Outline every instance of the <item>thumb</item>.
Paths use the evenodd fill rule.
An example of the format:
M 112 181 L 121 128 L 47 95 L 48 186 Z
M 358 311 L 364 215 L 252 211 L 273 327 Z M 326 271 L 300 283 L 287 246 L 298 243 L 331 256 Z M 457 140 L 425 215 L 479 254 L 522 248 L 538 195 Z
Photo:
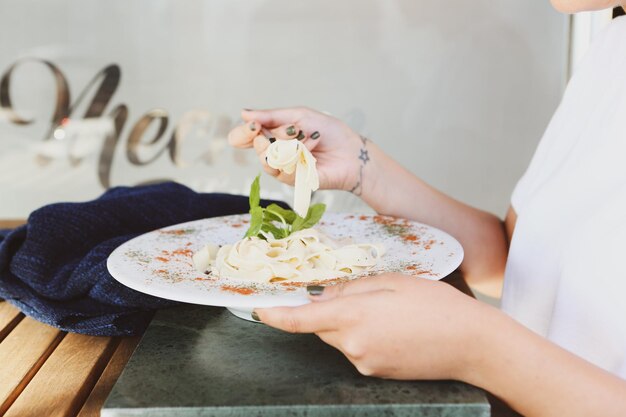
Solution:
M 393 291 L 397 289 L 401 282 L 404 282 L 405 279 L 412 279 L 398 274 L 384 274 L 376 276 L 361 278 L 330 286 L 325 286 L 315 285 L 306 287 L 311 301 L 325 301 L 337 298 L 384 290 Z

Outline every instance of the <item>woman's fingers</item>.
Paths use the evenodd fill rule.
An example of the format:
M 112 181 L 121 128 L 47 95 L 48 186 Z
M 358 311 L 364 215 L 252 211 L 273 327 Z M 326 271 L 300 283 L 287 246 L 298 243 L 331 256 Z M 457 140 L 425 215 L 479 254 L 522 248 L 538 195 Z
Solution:
M 261 126 L 258 122 L 254 121 L 249 121 L 244 124 L 236 127 L 230 131 L 228 137 L 228 141 L 230 145 L 239 148 L 247 148 L 251 147 L 255 138 L 260 132 Z
M 396 274 L 385 274 L 376 276 L 358 279 L 335 285 L 325 287 L 321 286 L 313 286 L 307 287 L 310 299 L 315 302 L 320 301 L 326 301 L 338 298 L 372 292 L 379 291 L 392 291 L 396 289 L 401 281 L 407 279 L 412 279 Z
M 243 110 L 241 114 L 243 120 L 247 122 L 256 121 L 265 126 L 272 128 L 278 127 L 279 126 L 293 124 L 300 120 L 304 112 L 304 110 L 300 108 L 285 108 L 281 109 L 259 110 Z
M 269 139 L 262 133 L 254 138 L 253 145 L 265 172 L 275 177 L 282 182 L 289 185 L 294 185 L 295 181 L 295 177 L 294 174 L 287 174 L 271 167 L 267 163 L 267 150 L 271 143 Z M 271 132 L 275 136 L 280 138 L 276 140 L 283 140 L 283 134 L 287 131 L 289 126 L 284 126 Z
M 254 138 L 253 143 L 254 148 L 258 156 L 262 166 L 265 172 L 272 176 L 277 177 L 280 173 L 280 171 L 271 167 L 267 164 L 266 155 L 266 151 L 270 144 L 269 140 L 263 135 L 259 135 Z
M 314 303 L 296 307 L 281 307 L 258 309 L 254 310 L 262 322 L 270 326 L 292 333 L 318 333 L 336 330 L 341 324 L 341 304 L 330 302 L 325 303 Z
M 276 139 L 297 139 L 302 141 L 311 152 L 318 145 L 319 141 L 324 135 L 326 127 L 328 116 L 304 107 L 298 107 L 296 108 L 285 108 L 265 110 L 243 110 L 241 114 L 243 120 L 247 123 L 254 122 L 270 130 Z
M 245 123 L 233 129 L 228 136 L 229 143 L 234 147 L 243 148 L 254 147 L 265 172 L 282 182 L 289 185 L 294 185 L 295 179 L 294 174 L 287 174 L 268 166 L 266 158 L 267 149 L 274 140 L 299 139 L 310 152 L 320 143 L 321 131 L 325 129 L 323 120 L 325 116 L 306 108 L 285 108 L 270 110 L 242 110 L 242 118 Z
M 254 138 L 253 143 L 254 148 L 257 153 L 260 162 L 265 172 L 272 176 L 276 177 L 280 181 L 289 185 L 293 185 L 295 182 L 295 178 L 293 174 L 287 174 L 277 169 L 270 167 L 267 162 L 267 150 L 271 142 L 263 135 L 259 135 Z
M 275 138 L 280 139 L 295 139 L 298 135 L 302 135 L 302 130 L 298 129 L 298 127 L 294 124 L 286 124 L 288 125 L 283 125 L 273 129 L 271 131 Z
M 256 136 L 253 141 L 253 145 L 256 152 L 260 155 L 265 153 L 270 144 L 270 142 L 266 136 L 261 134 L 261 135 Z
M 228 141 L 231 146 L 242 148 L 248 148 L 254 145 L 255 138 L 259 136 L 264 137 L 269 140 L 271 138 L 287 140 L 288 139 L 297 139 L 302 140 L 308 137 L 303 130 L 299 128 L 294 124 L 283 125 L 270 130 L 263 129 L 261 125 L 255 121 L 251 121 L 233 128 L 229 133 L 228 137 Z M 266 139 L 266 141 L 269 146 L 269 142 Z
M 271 129 L 277 138 L 283 138 L 287 139 L 296 138 L 300 140 L 309 139 L 316 141 L 322 136 L 319 127 L 321 114 L 306 108 L 284 108 L 280 109 L 260 110 L 243 110 L 241 114 L 243 120 L 247 122 L 258 122 L 263 126 Z

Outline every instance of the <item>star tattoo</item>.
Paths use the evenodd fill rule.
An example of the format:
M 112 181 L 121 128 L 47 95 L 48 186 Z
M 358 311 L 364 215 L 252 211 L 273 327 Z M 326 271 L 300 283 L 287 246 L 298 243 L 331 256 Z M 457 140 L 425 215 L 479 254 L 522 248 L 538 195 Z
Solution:
M 368 152 L 365 148 L 364 148 L 360 150 L 360 154 L 359 159 L 365 164 L 370 160 Z
M 359 197 L 362 193 L 363 171 L 365 166 L 370 160 L 369 154 L 366 148 L 368 139 L 361 135 L 362 147 L 360 150 L 360 154 L 358 158 L 361 162 L 359 169 L 359 177 L 356 184 L 354 186 L 350 191 Z

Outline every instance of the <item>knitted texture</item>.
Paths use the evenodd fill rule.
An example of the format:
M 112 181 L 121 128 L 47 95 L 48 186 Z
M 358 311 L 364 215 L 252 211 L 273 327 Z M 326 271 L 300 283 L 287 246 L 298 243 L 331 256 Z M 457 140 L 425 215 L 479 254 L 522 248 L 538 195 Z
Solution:
M 31 317 L 66 331 L 101 336 L 133 335 L 142 332 L 155 309 L 172 306 L 178 303 L 137 292 L 119 283 L 107 272 L 106 262 L 110 253 L 121 244 L 139 235 L 158 228 L 203 218 L 248 212 L 248 197 L 223 194 L 199 194 L 184 186 L 174 183 L 160 184 L 135 187 L 118 187 L 109 190 L 96 200 L 79 203 L 61 203 L 45 206 L 33 212 L 29 217 L 27 224 L 13 230 L 0 230 L 0 297 L 7 300 Z

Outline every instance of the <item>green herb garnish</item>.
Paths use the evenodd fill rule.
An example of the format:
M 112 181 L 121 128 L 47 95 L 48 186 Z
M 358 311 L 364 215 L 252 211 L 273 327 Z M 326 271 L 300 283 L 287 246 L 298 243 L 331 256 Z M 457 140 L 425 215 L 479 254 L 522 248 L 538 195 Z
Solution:
M 273 235 L 275 239 L 280 239 L 288 237 L 292 233 L 301 230 L 313 227 L 321 218 L 326 209 L 326 205 L 321 203 L 310 206 L 307 213 L 306 217 L 301 217 L 291 210 L 283 208 L 275 204 L 271 204 L 264 208 L 260 206 L 260 176 L 257 176 L 251 185 L 249 201 L 251 214 L 250 225 L 244 237 L 251 237 L 256 236 L 265 240 L 265 236 L 261 233 L 268 233 Z

